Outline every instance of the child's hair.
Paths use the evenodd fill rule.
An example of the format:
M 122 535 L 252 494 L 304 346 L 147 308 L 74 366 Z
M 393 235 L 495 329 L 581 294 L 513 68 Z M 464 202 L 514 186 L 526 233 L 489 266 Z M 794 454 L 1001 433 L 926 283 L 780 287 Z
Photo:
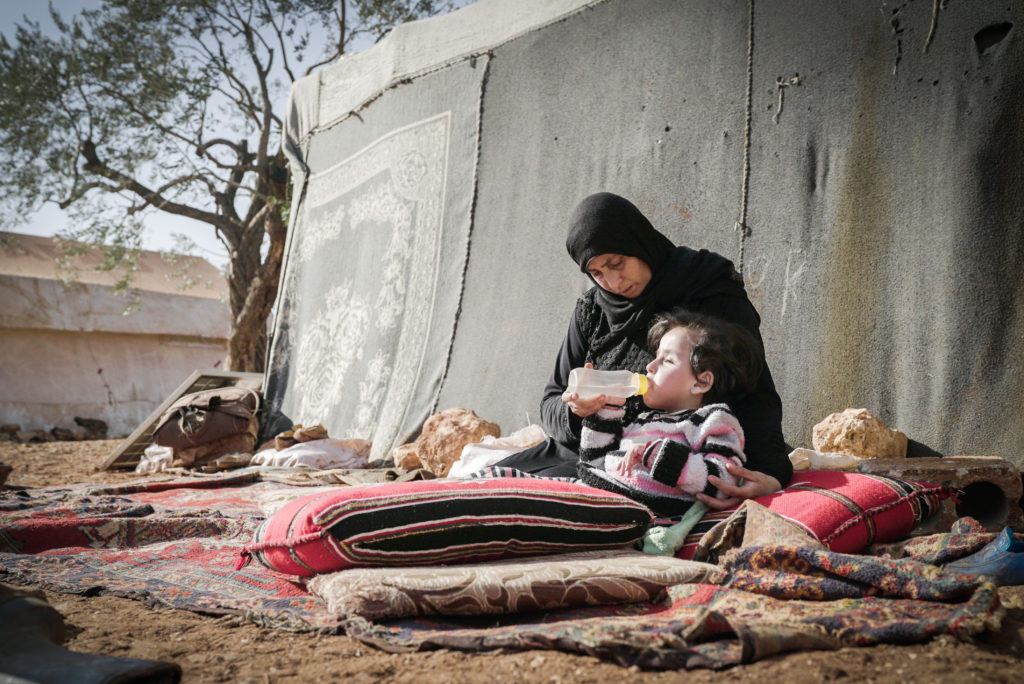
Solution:
M 763 369 L 764 363 L 755 339 L 746 329 L 713 316 L 693 312 L 683 309 L 676 309 L 657 316 L 648 333 L 648 344 L 655 354 L 663 336 L 673 329 L 680 327 L 687 328 L 691 333 L 690 365 L 695 376 L 709 370 L 714 374 L 713 385 L 704 397 L 704 404 L 719 403 L 727 396 L 739 398 L 753 390 Z

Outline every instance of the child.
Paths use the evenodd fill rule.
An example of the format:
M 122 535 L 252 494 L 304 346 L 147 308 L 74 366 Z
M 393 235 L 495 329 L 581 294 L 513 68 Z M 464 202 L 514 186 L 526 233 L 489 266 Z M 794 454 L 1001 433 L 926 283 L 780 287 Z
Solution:
M 741 466 L 745 463 L 743 430 L 727 405 L 719 402 L 724 395 L 751 391 L 761 369 L 752 339 L 743 329 L 716 318 L 679 309 L 658 317 L 649 331 L 648 343 L 657 356 L 647 367 L 648 390 L 642 397 L 648 411 L 633 401 L 624 406 L 608 405 L 583 421 L 578 472 L 584 483 L 624 494 L 648 506 L 656 515 L 681 516 L 696 500 L 694 495 L 700 491 L 717 498 L 727 498 L 706 479 L 711 474 L 732 485 L 739 484 L 724 466 L 730 462 Z

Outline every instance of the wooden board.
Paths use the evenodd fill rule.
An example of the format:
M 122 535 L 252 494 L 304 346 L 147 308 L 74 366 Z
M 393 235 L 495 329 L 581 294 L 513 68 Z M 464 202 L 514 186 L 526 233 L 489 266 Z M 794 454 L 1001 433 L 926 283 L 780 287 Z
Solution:
M 138 464 L 145 449 L 152 444 L 152 437 L 160 417 L 174 402 L 184 395 L 204 390 L 235 386 L 250 388 L 261 393 L 264 375 L 260 373 L 221 371 L 209 369 L 195 371 L 123 441 L 101 466 L 100 470 L 123 469 L 132 469 Z

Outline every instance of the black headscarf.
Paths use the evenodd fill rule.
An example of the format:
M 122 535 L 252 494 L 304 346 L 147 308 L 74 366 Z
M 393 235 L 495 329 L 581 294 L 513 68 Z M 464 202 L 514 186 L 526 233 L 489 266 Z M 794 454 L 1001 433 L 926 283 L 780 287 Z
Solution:
M 653 277 L 641 294 L 632 299 L 611 293 L 598 286 L 594 298 L 609 323 L 611 333 L 595 343 L 595 354 L 612 345 L 639 328 L 646 331 L 653 315 L 692 301 L 720 295 L 734 295 L 746 297 L 741 279 L 728 259 L 707 250 L 694 250 L 673 244 L 668 238 L 656 230 L 635 205 L 618 195 L 604 192 L 585 197 L 572 213 L 566 243 L 567 251 L 585 274 L 590 260 L 602 254 L 618 254 L 640 258 L 650 267 Z

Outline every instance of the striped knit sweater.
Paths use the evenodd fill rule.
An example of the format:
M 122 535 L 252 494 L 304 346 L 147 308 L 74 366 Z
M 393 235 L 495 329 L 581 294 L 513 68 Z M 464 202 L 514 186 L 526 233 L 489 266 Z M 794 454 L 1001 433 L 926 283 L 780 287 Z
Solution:
M 694 495 L 700 491 L 717 498 L 726 498 L 706 477 L 713 474 L 728 484 L 737 484 L 737 479 L 726 470 L 725 463 L 745 464 L 743 430 L 726 404 L 712 404 L 698 409 L 669 413 L 653 410 L 640 413 L 635 420 L 624 425 L 625 410 L 620 407 L 607 407 L 583 421 L 580 453 L 579 476 L 588 484 L 620 493 L 643 503 L 659 515 L 674 516 L 683 514 L 696 499 Z

